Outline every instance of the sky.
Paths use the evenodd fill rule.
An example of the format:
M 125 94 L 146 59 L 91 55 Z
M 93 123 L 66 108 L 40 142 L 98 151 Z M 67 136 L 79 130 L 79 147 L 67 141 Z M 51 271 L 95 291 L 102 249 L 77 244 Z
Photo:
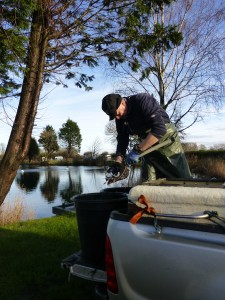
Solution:
M 198 144 L 199 145 L 204 145 L 208 148 L 217 144 L 224 144 L 225 146 L 225 108 L 224 108 L 219 111 L 220 112 L 209 113 L 205 119 L 204 122 L 197 123 L 186 131 L 187 137 L 185 138 L 185 142 L 194 142 Z
M 116 146 L 110 143 L 107 136 L 105 134 L 105 127 L 109 120 L 107 115 L 102 111 L 101 106 L 102 99 L 106 94 L 114 92 L 113 83 L 103 75 L 98 75 L 93 84 L 94 88 L 89 93 L 70 84 L 69 88 L 63 88 L 59 86 L 55 87 L 51 92 L 45 89 L 43 93 L 44 97 L 40 104 L 32 136 L 38 140 L 40 134 L 47 125 L 51 125 L 57 133 L 62 126 L 67 120 L 69 118 L 79 126 L 82 137 L 81 150 L 81 155 L 85 152 L 90 151 L 96 138 L 101 141 L 101 152 L 107 152 L 111 153 L 115 152 Z M 196 124 L 186 131 L 186 137 L 184 142 L 191 142 L 204 145 L 208 148 L 216 144 L 225 144 L 225 108 L 218 113 L 209 112 L 204 121 Z M 1 133 L 0 136 L 0 144 L 2 143 L 6 145 L 10 134 L 10 126 L 0 122 Z
M 47 125 L 51 125 L 57 133 L 62 126 L 69 118 L 79 126 L 82 138 L 81 149 L 81 154 L 90 150 L 94 142 L 97 138 L 101 141 L 101 152 L 115 152 L 115 146 L 108 142 L 105 133 L 105 125 L 108 123 L 109 117 L 102 111 L 101 106 L 102 98 L 107 94 L 113 92 L 112 84 L 102 75 L 97 75 L 93 84 L 94 86 L 93 90 L 88 92 L 75 86 L 72 82 L 67 89 L 60 86 L 53 86 L 44 89 L 38 111 L 32 136 L 38 141 L 40 134 Z M 0 121 L 0 143 L 7 144 L 11 129 L 11 127 Z M 3 115 L 0 113 L 0 120 Z

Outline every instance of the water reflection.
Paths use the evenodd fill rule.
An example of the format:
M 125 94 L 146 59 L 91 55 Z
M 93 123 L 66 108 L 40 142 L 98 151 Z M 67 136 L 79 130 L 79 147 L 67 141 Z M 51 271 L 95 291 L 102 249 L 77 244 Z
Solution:
M 55 199 L 58 192 L 59 181 L 59 176 L 58 172 L 49 168 L 44 173 L 45 178 L 43 183 L 41 184 L 40 185 L 40 189 L 41 193 L 46 200 L 50 203 L 54 202 Z
M 64 203 L 71 202 L 71 198 L 75 195 L 83 193 L 87 193 L 98 192 L 103 189 L 110 187 L 114 187 L 129 186 L 128 182 L 125 180 L 109 186 L 105 185 L 105 172 L 103 167 L 68 167 L 64 166 L 44 167 L 33 167 L 18 169 L 17 175 L 11 187 L 8 197 L 10 201 L 16 198 L 17 196 L 22 194 L 22 198 L 25 199 L 26 205 L 29 209 L 30 206 L 34 212 L 35 211 L 36 218 L 39 218 L 52 216 L 52 206 L 60 205 Z
M 31 192 L 37 188 L 39 181 L 40 177 L 40 173 L 36 171 L 31 172 L 27 172 L 23 170 L 21 170 L 21 171 L 17 176 L 15 180 L 16 184 L 22 189 L 24 189 L 27 193 Z
M 75 178 L 71 175 L 71 171 L 68 171 L 68 182 L 61 188 L 60 195 L 62 198 L 64 204 L 69 203 L 73 200 L 70 199 L 75 195 L 83 193 L 83 189 L 81 180 L 81 176 L 79 172 L 77 178 Z

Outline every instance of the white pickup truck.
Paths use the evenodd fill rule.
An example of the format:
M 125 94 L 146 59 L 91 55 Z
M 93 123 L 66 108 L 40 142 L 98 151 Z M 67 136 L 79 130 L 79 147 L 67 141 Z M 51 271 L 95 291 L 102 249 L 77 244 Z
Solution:
M 128 208 L 118 209 L 112 211 L 107 222 L 107 232 L 105 232 L 106 248 L 102 262 L 95 260 L 98 251 L 95 245 L 89 255 L 93 254 L 94 260 L 86 258 L 83 249 L 63 261 L 62 265 L 70 268 L 71 274 L 77 276 L 96 281 L 96 299 L 123 300 L 225 300 L 225 188 L 223 182 L 171 181 L 164 181 L 139 185 L 130 189 L 128 195 Z M 91 249 L 92 245 L 84 245 Z

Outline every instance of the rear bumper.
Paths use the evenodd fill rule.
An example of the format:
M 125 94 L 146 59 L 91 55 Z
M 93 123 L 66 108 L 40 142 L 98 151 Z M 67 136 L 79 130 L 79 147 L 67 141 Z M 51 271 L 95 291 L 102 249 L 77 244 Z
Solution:
M 61 267 L 63 268 L 67 268 L 70 270 L 70 274 L 84 279 L 101 283 L 106 283 L 107 281 L 107 277 L 105 269 L 105 265 L 104 262 L 101 264 L 96 265 L 96 264 L 89 261 L 85 259 L 82 255 L 82 251 L 78 251 L 64 259 L 61 263 Z
M 79 251 L 75 253 L 62 260 L 61 265 L 62 268 L 66 268 L 69 269 L 70 274 L 81 278 L 96 282 L 95 291 L 95 300 L 108 300 L 107 285 L 106 286 L 107 278 L 104 262 L 102 265 L 96 265 L 88 261 L 84 258 L 82 256 L 82 251 Z

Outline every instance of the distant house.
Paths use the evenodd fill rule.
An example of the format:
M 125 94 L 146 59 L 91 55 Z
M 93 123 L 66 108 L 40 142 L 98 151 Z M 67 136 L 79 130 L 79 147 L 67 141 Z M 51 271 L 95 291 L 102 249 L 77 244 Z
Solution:
M 55 158 L 53 159 L 60 161 L 58 160 L 63 160 L 63 156 L 55 156 Z
M 83 158 L 88 160 L 92 159 L 92 152 L 88 151 L 90 152 L 86 152 L 82 155 L 85 157 Z
M 112 158 L 111 154 L 108 154 L 104 155 L 106 161 L 112 160 Z

